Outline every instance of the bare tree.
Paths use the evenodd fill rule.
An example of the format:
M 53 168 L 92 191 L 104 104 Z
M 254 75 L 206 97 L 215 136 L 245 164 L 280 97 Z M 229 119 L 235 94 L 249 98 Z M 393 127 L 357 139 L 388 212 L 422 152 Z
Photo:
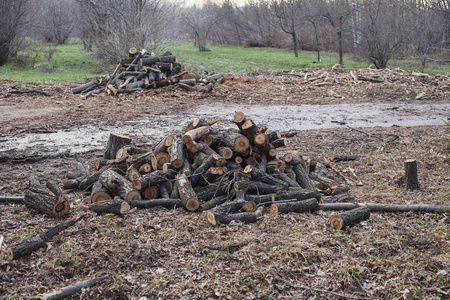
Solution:
M 64 44 L 71 34 L 74 27 L 74 11 L 76 11 L 74 7 L 75 2 L 72 0 L 59 1 L 61 0 L 42 0 L 40 7 L 42 11 L 41 20 L 40 31 L 45 41 L 60 44 Z
M 271 7 L 269 0 L 246 0 L 244 5 L 241 7 L 236 7 L 237 11 L 242 17 L 245 21 L 247 30 L 246 33 L 245 43 L 249 45 L 256 45 L 260 46 L 266 43 L 269 36 L 275 29 L 278 23 Z
M 302 5 L 304 6 L 303 11 L 303 18 L 310 23 L 313 27 L 314 31 L 314 35 L 316 47 L 317 57 L 317 61 L 320 62 L 321 60 L 320 54 L 321 48 L 321 46 L 319 34 L 319 27 L 322 21 L 323 17 L 320 12 L 320 10 L 317 6 L 315 1 L 313 0 L 307 0 L 309 1 L 304 1 Z
M 298 0 L 272 0 L 272 3 L 275 14 L 279 21 L 280 26 L 283 31 L 291 36 L 295 57 L 298 57 L 298 45 L 296 29 L 298 22 L 300 18 L 300 12 L 301 8 Z
M 339 64 L 343 64 L 343 45 L 344 33 L 347 29 L 347 25 L 348 20 L 352 14 L 352 8 L 348 0 L 330 0 L 328 1 L 324 1 L 318 2 L 319 8 L 323 17 L 327 19 L 335 31 L 337 37 L 339 57 Z
M 9 56 L 18 37 L 26 30 L 31 18 L 31 10 L 32 0 L 0 0 L 0 65 L 3 65 L 8 62 Z

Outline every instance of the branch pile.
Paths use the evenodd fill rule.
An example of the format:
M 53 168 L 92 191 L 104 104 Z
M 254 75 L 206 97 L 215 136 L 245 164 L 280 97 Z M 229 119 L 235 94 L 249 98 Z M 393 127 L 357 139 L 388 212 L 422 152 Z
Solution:
M 214 84 L 224 82 L 226 77 L 222 74 L 209 74 L 201 77 L 195 73 L 185 70 L 172 53 L 166 52 L 160 56 L 153 53 L 149 53 L 144 49 L 138 53 L 136 48 L 129 49 L 129 57 L 121 60 L 121 61 L 112 73 L 99 78 L 89 78 L 86 84 L 71 89 L 74 94 L 83 94 L 87 97 L 93 94 L 105 93 L 114 96 L 120 93 L 127 93 L 139 91 L 146 89 L 155 89 L 171 85 L 175 85 L 182 89 L 190 91 L 209 92 L 214 89 Z

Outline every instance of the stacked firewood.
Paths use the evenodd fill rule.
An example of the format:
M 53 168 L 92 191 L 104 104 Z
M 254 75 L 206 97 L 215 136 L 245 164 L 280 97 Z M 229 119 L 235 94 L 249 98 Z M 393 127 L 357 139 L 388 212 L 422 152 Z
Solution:
M 65 189 L 77 189 L 90 192 L 92 210 L 99 212 L 127 213 L 130 207 L 146 208 L 160 206 L 171 208 L 182 207 L 190 211 L 207 211 L 207 220 L 213 224 L 230 222 L 236 220 L 255 223 L 265 206 L 271 205 L 271 210 L 281 213 L 314 211 L 319 209 L 319 203 L 325 201 L 323 195 L 330 195 L 325 202 L 340 202 L 354 199 L 348 192 L 349 188 L 338 183 L 331 179 L 326 163 L 305 157 L 294 151 L 280 155 L 280 151 L 287 143 L 278 131 L 269 131 L 266 126 L 258 126 L 241 112 L 236 112 L 233 119 L 238 129 L 220 130 L 213 127 L 217 120 L 196 119 L 187 126 L 182 134 L 167 136 L 152 149 L 144 149 L 132 146 L 131 138 L 121 134 L 111 133 L 103 158 L 95 160 L 94 172 L 88 172 L 81 164 L 77 164 L 76 170 L 67 174 L 68 179 L 60 185 Z
M 133 47 L 129 51 L 129 57 L 121 60 L 113 72 L 102 77 L 89 78 L 86 83 L 80 86 L 72 88 L 73 94 L 83 94 L 86 96 L 103 93 L 110 95 L 140 91 L 144 89 L 155 89 L 171 85 L 175 85 L 185 90 L 191 91 L 208 92 L 214 89 L 214 84 L 224 82 L 226 77 L 222 74 L 206 74 L 201 77 L 197 74 L 184 69 L 175 56 L 170 52 L 166 52 L 160 56 L 153 53 L 149 53 L 144 49 L 140 51 Z

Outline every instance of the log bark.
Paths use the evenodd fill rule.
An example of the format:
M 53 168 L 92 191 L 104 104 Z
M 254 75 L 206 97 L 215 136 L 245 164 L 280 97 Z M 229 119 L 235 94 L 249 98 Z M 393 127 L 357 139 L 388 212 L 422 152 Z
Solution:
M 220 205 L 226 201 L 227 201 L 227 196 L 225 195 L 221 195 L 210 199 L 211 200 L 207 201 L 201 205 L 202 209 L 205 210 L 209 210 L 219 205 Z
M 104 167 L 99 170 L 87 176 L 81 181 L 80 182 L 78 186 L 78 189 L 84 191 L 91 189 L 95 182 L 97 182 L 100 176 L 100 175 L 107 169 Z
M 172 170 L 167 170 L 165 171 L 159 170 L 147 174 L 140 178 L 140 179 L 132 181 L 132 187 L 136 190 L 142 190 L 149 186 L 154 186 L 158 184 L 158 183 L 162 183 L 166 181 L 170 181 L 174 179 L 177 173 L 176 171 Z
M 341 194 L 326 196 L 323 197 L 324 203 L 339 203 L 350 202 L 354 202 L 354 196 L 349 193 L 343 193 Z
M 108 278 L 108 275 L 97 278 L 89 279 L 60 289 L 54 292 L 46 294 L 43 295 L 43 299 L 46 300 L 53 300 L 62 299 L 74 294 L 78 292 L 84 288 L 90 287 Z
M 295 179 L 293 179 L 290 177 L 285 173 L 281 173 L 277 175 L 279 176 L 279 178 L 285 182 L 291 187 L 295 188 L 299 188 L 300 189 L 301 187 Z
M 273 185 L 264 183 L 259 181 L 246 180 L 244 181 L 237 181 L 234 183 L 234 187 L 235 191 L 238 191 L 243 189 L 247 189 L 250 191 L 254 191 L 261 194 L 266 194 L 275 193 L 278 191 L 282 190 L 287 189 L 287 185 Z
M 450 206 L 432 205 L 423 204 L 411 205 L 380 204 L 378 203 L 324 203 L 319 205 L 320 209 L 325 210 L 350 210 L 355 208 L 367 206 L 371 211 L 392 212 L 416 212 L 439 213 L 450 213 Z
M 292 199 L 296 199 L 300 201 L 312 198 L 316 198 L 320 202 L 322 198 L 321 193 L 316 190 L 310 190 L 290 189 L 286 191 L 280 191 L 274 194 L 264 195 L 245 195 L 245 199 L 249 201 L 254 201 L 256 204 L 272 202 L 273 201 Z
M 133 207 L 142 208 L 162 207 L 169 208 L 180 207 L 184 207 L 184 203 L 181 199 L 163 198 L 157 198 L 159 199 L 141 200 L 132 200 L 131 204 Z
M 55 236 L 60 232 L 75 224 L 82 217 L 78 218 L 79 219 L 64 222 L 57 225 L 51 228 L 46 232 L 39 236 L 35 235 L 28 237 L 16 244 L 12 245 L 6 249 L 7 256 L 9 260 L 16 259 L 29 254 L 38 249 L 45 246 L 47 241 L 48 241 Z
M 309 177 L 302 165 L 303 164 L 297 164 L 293 166 L 293 170 L 296 175 L 296 180 L 302 188 L 307 189 L 315 189 L 315 185 Z
M 270 175 L 256 167 L 254 167 L 250 165 L 249 165 L 244 168 L 244 172 L 248 174 L 252 177 L 253 180 L 258 181 L 272 185 L 276 185 L 281 186 L 288 187 L 288 185 L 285 181 L 278 179 L 271 175 Z
M 191 181 L 192 186 L 197 186 L 198 183 L 201 178 L 206 172 L 211 167 L 216 164 L 217 160 L 219 160 L 220 157 L 216 154 L 213 153 L 194 171 L 190 178 L 190 183 Z
M 115 133 L 110 133 L 109 139 L 107 144 L 107 148 L 104 154 L 104 158 L 107 159 L 115 159 L 116 157 L 117 151 L 121 148 L 131 144 L 132 138 L 121 134 Z
M 407 188 L 412 190 L 420 188 L 419 187 L 417 171 L 417 165 L 416 160 L 406 160 L 404 161 L 405 175 L 405 183 Z
M 111 170 L 106 170 L 99 176 L 99 182 L 104 186 L 114 195 L 118 196 L 129 203 L 132 199 L 138 197 L 139 193 L 132 192 L 133 190 L 132 184 L 126 179 L 122 176 L 116 172 Z
M 196 195 L 192 187 L 191 183 L 185 174 L 181 174 L 177 176 L 176 184 L 178 189 L 178 192 L 183 203 L 185 208 L 190 211 L 194 211 L 198 209 L 200 205 Z
M 69 179 L 76 179 L 87 175 L 88 174 L 88 170 L 79 162 L 77 162 L 74 171 L 71 171 L 66 173 L 66 177 Z
M 167 152 L 168 148 L 173 144 L 173 137 L 172 135 L 168 135 L 157 144 L 153 150 L 153 153 L 155 156 L 159 154 L 160 153 Z
M 202 191 L 197 193 L 197 196 L 198 200 L 204 202 L 222 195 L 225 195 L 230 182 L 228 179 L 223 178 L 208 186 L 203 190 Z
M 116 200 L 112 199 L 110 200 L 106 200 L 98 202 L 96 202 L 90 205 L 89 209 L 97 213 L 98 214 L 107 213 L 111 213 L 123 216 L 124 215 L 128 213 L 130 209 L 130 205 L 125 201 L 121 200 Z
M 169 149 L 169 150 L 171 161 L 172 168 L 179 169 L 183 166 L 184 162 L 184 149 L 181 137 L 177 136 L 174 136 L 173 139 L 172 144 Z
M 96 159 L 94 165 L 96 171 L 97 171 L 104 167 L 108 167 L 108 169 L 112 169 L 117 171 L 123 174 L 125 174 L 127 169 L 128 169 L 129 164 L 129 160 L 131 160 L 130 156 L 126 153 L 125 155 L 119 158 L 113 159 Z
M 183 135 L 182 140 L 183 144 L 187 145 L 200 140 L 210 134 L 210 131 L 208 127 L 206 126 L 203 126 L 196 128 L 187 132 Z
M 6 197 L 2 196 L 1 198 L 0 196 L 0 203 L 23 203 L 24 198 L 23 196 L 17 197 Z
M 312 199 L 308 199 L 299 201 L 288 202 L 276 204 L 272 204 L 272 205 L 276 205 L 278 210 L 277 210 L 279 214 L 286 214 L 291 212 L 298 213 L 313 212 L 319 210 L 319 205 L 317 199 L 313 198 Z
M 245 223 L 256 223 L 257 221 L 257 213 L 253 212 L 246 212 L 233 214 L 215 215 L 212 212 L 208 211 L 207 214 L 207 219 L 211 224 L 215 226 L 217 224 L 228 224 L 233 221 L 239 221 Z
M 272 144 L 274 148 L 278 148 L 287 146 L 287 139 L 285 138 L 281 138 L 276 140 L 271 143 Z
M 328 219 L 327 225 L 334 228 L 339 230 L 356 225 L 362 221 L 370 219 L 370 211 L 371 211 L 369 207 L 359 207 L 354 209 L 335 215 L 330 216 L 329 221 Z

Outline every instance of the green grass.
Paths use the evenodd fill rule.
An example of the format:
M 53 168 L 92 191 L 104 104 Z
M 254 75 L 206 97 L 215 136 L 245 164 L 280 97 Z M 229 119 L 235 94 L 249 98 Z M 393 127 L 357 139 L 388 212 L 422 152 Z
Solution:
M 299 51 L 299 57 L 294 57 L 292 50 L 269 48 L 263 47 L 247 48 L 240 46 L 218 45 L 206 45 L 212 52 L 201 52 L 190 42 L 171 42 L 167 41 L 164 46 L 175 54 L 183 66 L 190 70 L 198 72 L 207 71 L 213 71 L 225 73 L 235 73 L 262 72 L 294 70 L 323 66 L 330 66 L 338 63 L 338 54 L 330 52 L 321 52 L 321 62 L 317 62 L 316 52 L 306 51 Z M 0 80 L 9 80 L 29 82 L 43 82 L 48 83 L 53 82 L 82 81 L 87 77 L 100 76 L 112 71 L 114 66 L 106 63 L 102 60 L 96 57 L 93 53 L 84 51 L 80 39 L 73 39 L 64 45 L 57 45 L 29 40 L 25 51 L 19 52 L 17 56 L 12 58 L 8 64 L 0 67 Z M 388 67 L 398 67 L 408 70 L 420 70 L 420 65 L 418 61 L 397 61 L 391 60 Z M 344 57 L 344 65 L 348 68 L 368 68 L 368 63 L 361 61 L 347 53 Z M 429 63 L 426 71 L 431 74 L 442 73 L 440 74 L 450 73 L 450 64 L 433 64 Z
M 103 75 L 114 67 L 107 64 L 102 60 L 97 58 L 94 54 L 83 50 L 83 46 L 80 40 L 76 39 L 72 39 L 66 45 L 57 45 L 50 43 L 45 43 L 29 40 L 25 41 L 28 45 L 24 47 L 25 51 L 20 52 L 5 65 L 0 67 L 0 80 L 8 80 L 28 82 L 43 82 L 48 83 L 52 82 L 81 81 L 88 77 Z

